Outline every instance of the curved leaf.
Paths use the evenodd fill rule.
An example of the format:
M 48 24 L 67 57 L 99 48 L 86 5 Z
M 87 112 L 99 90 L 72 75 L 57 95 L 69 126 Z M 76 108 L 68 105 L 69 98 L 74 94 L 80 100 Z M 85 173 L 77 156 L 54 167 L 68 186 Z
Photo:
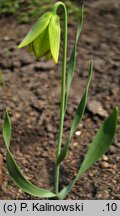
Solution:
M 24 39 L 23 40 L 18 47 L 18 48 L 22 48 L 27 45 L 29 44 L 37 38 L 48 25 L 51 18 L 52 14 L 51 12 L 48 12 L 46 13 L 40 17 L 33 27 L 32 28 L 28 33 Z
M 25 192 L 33 196 L 41 197 L 53 197 L 57 196 L 52 192 L 44 189 L 42 189 L 34 185 L 29 181 L 25 178 L 18 167 L 18 166 L 12 155 L 12 154 L 9 148 L 11 136 L 11 129 L 12 131 L 10 119 L 8 112 L 9 111 L 6 111 L 5 116 L 3 127 L 3 136 L 5 144 L 5 146 L 7 150 L 7 155 L 6 157 L 7 165 L 9 173 L 13 180 L 17 185 L 19 187 Z
M 119 109 L 115 108 L 110 116 L 107 118 L 99 129 L 92 142 L 89 147 L 88 151 L 82 164 L 75 179 L 72 180 L 70 184 L 63 189 L 61 191 L 58 195 L 59 199 L 64 199 L 68 194 L 76 182 L 82 175 L 84 173 L 102 156 L 108 149 L 112 142 L 115 135 L 117 124 L 118 114 L 118 110 Z
M 78 125 L 80 122 L 84 114 L 85 109 L 87 101 L 88 92 L 90 84 L 92 77 L 93 65 L 93 61 L 91 61 L 89 67 L 89 71 L 87 83 L 86 87 L 81 100 L 76 112 L 72 122 L 72 124 L 70 132 L 70 138 L 72 137 L 74 133 L 78 126 Z
M 89 147 L 88 151 L 83 162 L 81 166 L 81 168 L 79 172 L 79 177 L 82 174 L 92 166 L 107 150 L 112 143 L 116 130 L 118 114 L 118 110 L 119 109 L 115 108 L 112 113 L 104 122 L 97 132 L 97 133 L 94 138 L 92 142 Z
M 70 131 L 70 134 L 68 139 L 66 143 L 61 150 L 61 152 L 58 158 L 57 163 L 58 164 L 62 162 L 66 156 L 68 149 L 68 147 L 70 143 L 72 137 L 82 118 L 84 114 L 85 109 L 87 101 L 87 98 L 89 87 L 91 80 L 92 76 L 93 62 L 91 61 L 89 68 L 89 72 L 87 84 L 83 94 L 82 98 L 78 107 L 76 111 L 75 115 L 73 119 L 72 124 Z

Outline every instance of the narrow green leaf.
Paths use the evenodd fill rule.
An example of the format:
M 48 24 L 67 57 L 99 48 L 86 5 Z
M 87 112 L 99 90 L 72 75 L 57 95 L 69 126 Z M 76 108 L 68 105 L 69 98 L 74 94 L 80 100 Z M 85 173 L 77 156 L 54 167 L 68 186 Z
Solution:
M 66 143 L 65 144 L 61 150 L 60 155 L 58 157 L 57 161 L 57 165 L 58 165 L 64 160 L 66 156 L 68 151 L 68 147 L 70 143 L 70 139 L 67 139 Z
M 79 172 L 79 177 L 82 174 L 92 166 L 107 150 L 111 144 L 113 140 L 116 130 L 118 114 L 118 112 L 117 108 L 115 108 L 110 116 L 105 120 L 103 124 L 99 129 L 92 142 L 90 145 L 90 146 L 83 162 L 81 168 Z
M 80 168 L 76 177 L 72 180 L 70 184 L 63 189 L 61 191 L 58 195 L 59 199 L 64 199 L 68 194 L 69 193 L 76 182 L 81 176 L 83 174 L 101 157 L 108 149 L 110 145 L 111 145 L 116 132 L 118 115 L 118 110 L 119 109 L 115 108 L 110 116 L 107 118 L 99 129 L 92 142 L 90 145 L 90 146 L 83 162 Z
M 52 192 L 45 189 L 42 189 L 34 185 L 29 181 L 25 178 L 18 167 L 18 166 L 11 153 L 9 148 L 11 135 L 11 124 L 8 112 L 6 111 L 3 127 L 3 136 L 5 144 L 6 150 L 7 148 L 7 153 L 6 160 L 9 173 L 16 185 L 22 189 L 20 190 L 22 190 L 27 193 L 33 196 L 41 197 L 55 197 L 56 195 Z
M 46 13 L 40 17 L 33 27 L 32 28 L 28 33 L 24 39 L 23 40 L 18 47 L 18 48 L 22 48 L 27 45 L 29 44 L 37 38 L 48 25 L 51 18 L 52 14 L 51 12 L 48 12 Z
M 9 148 L 11 136 L 12 130 L 10 118 L 7 110 L 6 109 L 4 122 L 3 127 L 3 137 L 5 142 L 7 146 L 7 148 Z
M 76 179 L 73 180 L 65 187 L 59 192 L 58 197 L 60 200 L 64 200 L 69 193 L 72 189 L 76 182 Z
M 72 137 L 82 118 L 84 114 L 85 109 L 87 101 L 87 98 L 89 87 L 91 80 L 92 76 L 93 62 L 91 61 L 89 68 L 89 72 L 87 84 L 85 89 L 81 100 L 76 112 L 72 122 L 72 125 L 70 131 L 70 135 L 66 143 L 62 149 L 57 161 L 58 164 L 63 161 L 66 156 L 68 149 L 68 147 L 70 143 Z
M 69 62 L 68 67 L 67 73 L 66 86 L 66 94 L 65 99 L 66 97 L 65 104 L 65 110 L 66 112 L 67 105 L 67 101 L 70 87 L 74 74 L 76 62 L 76 53 L 78 40 L 82 29 L 83 22 L 84 6 L 83 6 L 81 10 L 81 14 L 79 23 L 77 31 L 76 38 L 73 49 L 72 50 L 72 51 Z
M 87 84 L 81 100 L 76 112 L 74 118 L 72 122 L 72 124 L 70 132 L 70 138 L 72 137 L 74 133 L 78 126 L 78 125 L 80 122 L 84 114 L 85 109 L 87 101 L 88 92 L 90 84 L 92 77 L 93 65 L 93 61 L 91 61 L 89 67 L 89 72 Z

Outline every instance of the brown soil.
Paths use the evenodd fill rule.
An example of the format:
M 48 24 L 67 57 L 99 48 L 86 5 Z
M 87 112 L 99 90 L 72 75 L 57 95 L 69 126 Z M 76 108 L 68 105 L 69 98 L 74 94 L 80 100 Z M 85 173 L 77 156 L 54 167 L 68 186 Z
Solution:
M 0 125 L 2 125 L 3 119 L 3 112 L 8 107 L 11 117 L 13 131 L 11 145 L 14 156 L 21 168 L 30 181 L 39 186 L 45 188 L 52 188 L 54 183 L 54 173 L 55 149 L 58 136 L 60 97 L 61 69 L 61 56 L 58 66 L 54 66 L 52 62 L 45 63 L 44 60 L 37 61 L 32 55 L 28 54 L 26 50 L 18 50 L 17 45 L 22 39 L 30 27 L 30 25 L 18 25 L 13 17 L 0 19 L 0 67 L 2 70 L 6 84 L 5 88 L 0 84 Z M 70 126 L 71 119 L 80 100 L 81 96 L 88 74 L 88 60 L 94 58 L 94 70 L 92 82 L 89 93 L 88 104 L 84 118 L 77 130 L 81 132 L 80 136 L 74 135 L 67 158 L 61 167 L 61 171 L 60 188 L 64 186 L 74 177 L 81 162 L 86 152 L 87 147 L 96 131 L 107 115 L 112 112 L 113 106 L 120 106 L 120 11 L 120 6 L 119 2 L 112 0 L 107 5 L 98 0 L 96 4 L 91 2 L 84 20 L 84 25 L 78 48 L 77 57 L 77 63 L 75 76 L 69 98 L 69 104 L 65 120 L 63 143 L 65 142 Z M 67 199 L 120 199 L 120 134 L 117 133 L 114 143 L 106 154 L 86 173 L 79 180 L 69 195 Z M 34 199 L 20 190 L 13 182 L 8 174 L 5 157 L 6 151 L 3 143 L 2 134 L 0 131 L 0 152 L 3 156 L 4 160 L 3 167 L 3 181 L 0 192 L 0 199 Z M 76 27 L 76 23 L 69 21 L 68 54 L 70 53 L 75 37 Z M 119 132 L 120 126 L 119 123 L 117 132 Z

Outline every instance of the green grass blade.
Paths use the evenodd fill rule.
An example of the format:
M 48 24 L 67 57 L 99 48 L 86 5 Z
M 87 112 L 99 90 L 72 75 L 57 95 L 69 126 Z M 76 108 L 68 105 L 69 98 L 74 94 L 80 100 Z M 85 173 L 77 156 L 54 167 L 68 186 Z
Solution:
M 20 190 L 22 190 L 27 193 L 33 196 L 41 197 L 55 197 L 56 195 L 52 192 L 45 189 L 42 189 L 34 185 L 24 177 L 24 176 L 18 167 L 18 166 L 11 153 L 9 148 L 11 135 L 11 124 L 9 115 L 7 111 L 6 110 L 5 117 L 3 127 L 3 136 L 5 144 L 6 150 L 7 148 L 7 153 L 6 160 L 9 173 L 16 185 L 22 189 Z
M 70 87 L 74 74 L 76 62 L 76 53 L 78 40 L 82 29 L 83 21 L 84 7 L 83 5 L 81 12 L 80 20 L 79 23 L 77 31 L 75 43 L 73 48 L 72 51 L 69 62 L 68 66 L 67 75 L 66 84 L 66 88 L 65 103 L 65 110 L 66 112 L 67 105 L 67 101 Z
M 78 126 L 78 125 L 80 122 L 84 114 L 85 109 L 86 107 L 88 92 L 90 84 L 92 77 L 93 65 L 93 61 L 91 61 L 89 67 L 89 72 L 87 84 L 81 100 L 76 112 L 74 118 L 72 122 L 72 124 L 70 132 L 70 138 L 72 137 L 74 133 Z
M 10 118 L 7 110 L 6 109 L 5 115 L 3 129 L 3 135 L 4 141 L 6 145 L 7 148 L 9 148 L 11 137 L 12 130 Z
M 58 165 L 64 160 L 66 156 L 68 151 L 68 147 L 70 143 L 70 142 L 69 138 L 61 150 L 60 155 L 58 157 L 57 161 L 57 165 Z
M 94 138 L 90 146 L 83 162 L 81 166 L 81 168 L 79 172 L 79 176 L 87 170 L 103 155 L 107 150 L 112 143 L 116 130 L 118 114 L 118 110 L 119 109 L 115 108 L 112 113 L 104 122 L 97 132 L 97 133 Z
M 107 118 L 99 129 L 92 142 L 90 145 L 90 146 L 83 162 L 79 170 L 77 175 L 74 180 L 70 181 L 72 182 L 62 190 L 61 191 L 58 196 L 59 196 L 59 199 L 64 199 L 68 194 L 76 182 L 81 176 L 83 174 L 101 157 L 108 149 L 112 142 L 116 132 L 118 115 L 118 110 L 119 109 L 115 108 L 110 116 Z
M 58 164 L 62 162 L 66 156 L 68 149 L 68 147 L 70 143 L 72 137 L 82 118 L 84 114 L 85 109 L 87 101 L 87 97 L 90 83 L 91 82 L 92 74 L 93 67 L 93 63 L 91 60 L 89 67 L 89 72 L 87 84 L 83 94 L 82 98 L 76 111 L 75 115 L 73 119 L 72 124 L 70 131 L 70 135 L 66 143 L 62 149 L 57 161 Z

